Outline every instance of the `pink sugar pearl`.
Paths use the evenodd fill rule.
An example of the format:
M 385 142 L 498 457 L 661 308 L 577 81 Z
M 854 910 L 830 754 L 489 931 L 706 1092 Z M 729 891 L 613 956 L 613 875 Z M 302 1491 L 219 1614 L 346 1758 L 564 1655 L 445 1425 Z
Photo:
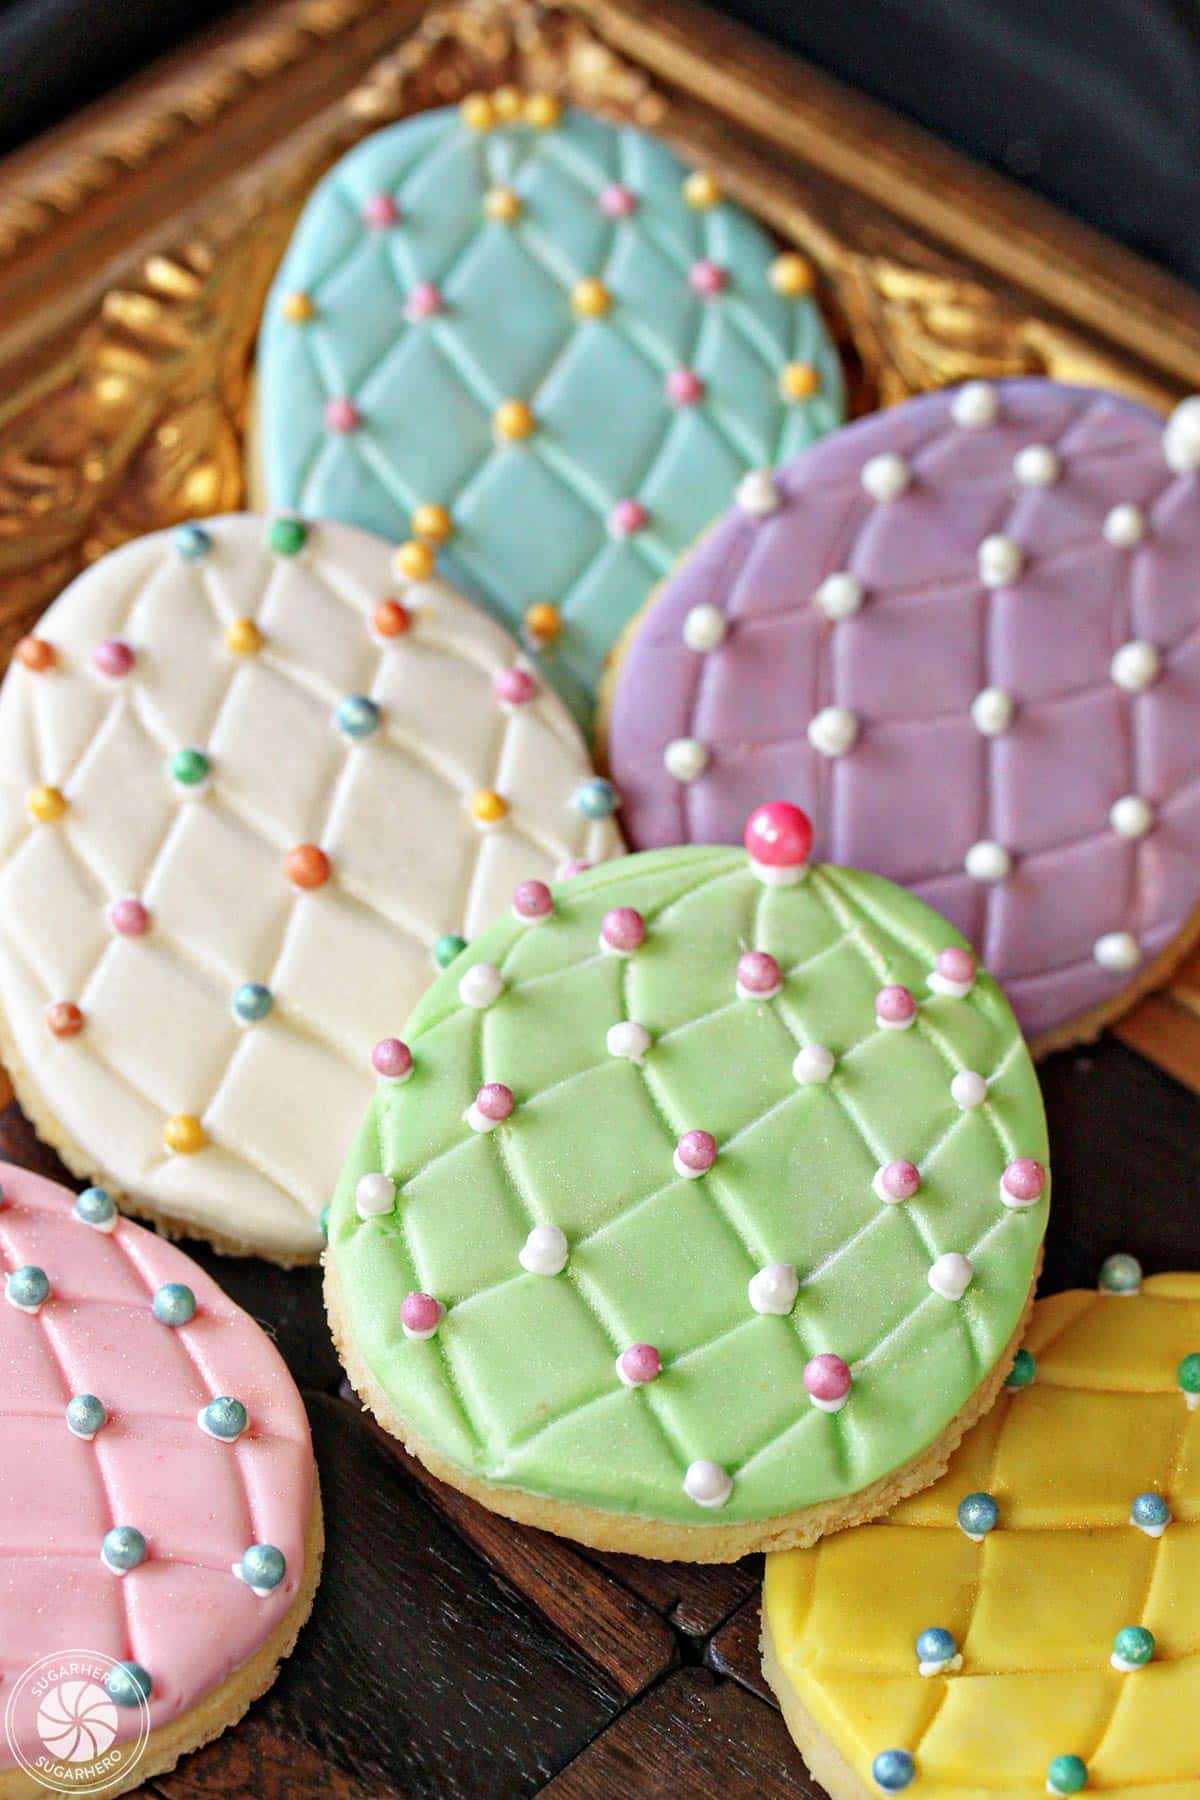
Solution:
M 360 424 L 360 415 L 353 401 L 343 395 L 330 399 L 326 404 L 324 413 L 326 425 L 330 431 L 340 434 L 352 433 Z
M 671 371 L 666 378 L 665 391 L 668 400 L 673 406 L 684 407 L 698 404 L 705 394 L 705 383 L 691 368 L 682 367 Z
M 409 292 L 406 309 L 410 318 L 423 319 L 435 316 L 440 313 L 443 307 L 442 295 L 438 287 L 431 282 L 418 282 Z
M 149 927 L 150 915 L 142 901 L 137 896 L 129 895 L 115 900 L 109 907 L 108 916 L 111 927 L 119 936 L 136 937 L 143 935 Z
M 555 874 L 555 880 L 567 880 L 586 872 L 594 866 L 590 860 L 581 858 L 573 858 L 566 860 L 557 867 Z
M 921 1184 L 920 1175 L 916 1166 L 908 1160 L 898 1159 L 890 1162 L 882 1167 L 877 1176 L 878 1186 L 886 1198 L 893 1201 L 902 1201 L 910 1199 L 919 1191 Z
M 794 868 L 804 866 L 811 852 L 814 831 L 809 818 L 799 807 L 783 801 L 768 803 L 757 808 L 750 814 L 744 833 L 744 844 L 754 862 L 773 868 Z
M 537 681 L 529 671 L 518 667 L 509 667 L 498 672 L 494 680 L 494 690 L 501 704 L 511 707 L 526 705 L 534 699 L 538 691 Z
M 885 1025 L 902 1026 L 910 1023 L 916 1018 L 917 1004 L 909 989 L 901 985 L 890 985 L 878 991 L 875 1004 L 877 1021 Z
M 599 197 L 599 207 L 604 216 L 614 219 L 628 217 L 637 210 L 638 200 L 635 194 L 627 187 L 619 183 L 610 183 L 603 188 Z
M 771 954 L 761 951 L 748 951 L 739 958 L 736 971 L 737 987 L 752 995 L 766 997 L 773 995 L 779 991 L 782 979 L 778 962 Z
M 413 1291 L 406 1295 L 401 1304 L 401 1322 L 406 1332 L 416 1336 L 427 1336 L 436 1331 L 445 1314 L 445 1306 L 433 1296 L 425 1292 Z
M 938 953 L 935 966 L 938 974 L 947 981 L 959 985 L 969 985 L 974 982 L 976 975 L 976 965 L 974 957 L 967 950 L 957 947 L 948 947 Z
M 495 1123 L 504 1122 L 514 1110 L 515 1101 L 511 1090 L 502 1083 L 487 1083 L 478 1090 L 475 1100 L 475 1108 L 482 1118 Z
M 702 1130 L 690 1130 L 681 1136 L 676 1147 L 675 1160 L 685 1169 L 693 1173 L 700 1174 L 708 1171 L 716 1161 L 718 1150 L 716 1140 L 709 1132 Z
M 708 259 L 702 259 L 693 264 L 688 277 L 689 285 L 694 292 L 704 298 L 714 297 L 724 291 L 728 284 L 728 273 L 722 266 Z
M 609 526 L 611 534 L 618 537 L 632 536 L 645 527 L 648 522 L 649 515 L 645 507 L 634 498 L 621 498 L 612 506 L 609 516 Z
M 382 1040 L 376 1044 L 372 1053 L 372 1063 L 375 1070 L 380 1076 L 390 1080 L 402 1080 L 412 1072 L 413 1058 L 407 1045 L 400 1039 L 393 1037 Z
M 1002 1178 L 1002 1186 L 1009 1199 L 1020 1205 L 1032 1205 L 1040 1199 L 1045 1189 L 1046 1173 L 1040 1162 L 1030 1158 L 1023 1158 L 1014 1161 L 1008 1165 Z
M 635 909 L 628 907 L 617 907 L 606 913 L 602 922 L 601 935 L 603 943 L 611 949 L 623 954 L 631 954 L 643 944 L 646 933 L 645 924 L 641 914 Z
M 852 1384 L 852 1376 L 849 1367 L 841 1357 L 831 1353 L 822 1353 L 811 1359 L 806 1365 L 803 1378 L 806 1389 L 812 1399 L 819 1404 L 830 1407 L 840 1406 L 849 1394 Z
M 528 880 L 520 884 L 514 892 L 512 905 L 514 913 L 521 919 L 530 922 L 540 922 L 550 917 L 554 911 L 553 897 L 548 886 L 540 880 Z
M 109 679 L 121 679 L 128 675 L 134 666 L 135 653 L 129 644 L 119 639 L 110 639 L 99 643 L 93 651 L 92 660 L 97 671 Z
M 654 1380 L 661 1374 L 662 1364 L 660 1353 L 655 1347 L 647 1344 L 635 1344 L 624 1351 L 619 1358 L 619 1368 L 622 1378 L 628 1385 L 635 1386 L 644 1384 Z
M 374 229 L 383 229 L 400 222 L 401 210 L 394 198 L 389 193 L 379 192 L 368 197 L 363 206 L 363 217 L 368 226 Z

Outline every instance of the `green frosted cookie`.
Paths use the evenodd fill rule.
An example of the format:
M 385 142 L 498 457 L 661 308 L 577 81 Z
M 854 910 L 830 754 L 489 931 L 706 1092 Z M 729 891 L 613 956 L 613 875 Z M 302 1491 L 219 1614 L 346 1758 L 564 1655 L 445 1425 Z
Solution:
M 605 1546 L 709 1561 L 794 1542 L 871 1515 L 935 1477 L 961 1434 L 1001 1387 L 1032 1295 L 1047 1214 L 1046 1129 L 1034 1070 L 1004 996 L 938 914 L 885 880 L 857 871 L 806 864 L 812 832 L 799 809 L 777 803 L 752 814 L 744 851 L 696 846 L 638 855 L 558 884 L 523 883 L 509 916 L 487 930 L 438 978 L 410 1019 L 406 1046 L 392 1039 L 375 1050 L 381 1083 L 332 1203 L 326 1282 L 332 1322 L 356 1386 L 384 1423 L 440 1474 L 501 1512 Z

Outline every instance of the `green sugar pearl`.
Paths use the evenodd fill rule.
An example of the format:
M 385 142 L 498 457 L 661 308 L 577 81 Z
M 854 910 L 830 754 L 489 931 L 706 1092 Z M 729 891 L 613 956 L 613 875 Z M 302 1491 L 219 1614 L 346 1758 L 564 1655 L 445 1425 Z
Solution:
M 195 787 L 202 783 L 209 774 L 209 759 L 203 751 L 190 747 L 179 750 L 172 759 L 171 766 L 172 779 L 182 787 Z
M 269 548 L 279 555 L 294 556 L 301 551 L 307 540 L 308 528 L 302 520 L 291 518 L 280 518 L 272 521 L 269 532 Z
M 1178 1367 L 1178 1385 L 1187 1398 L 1189 1408 L 1195 1408 L 1200 1402 L 1200 1353 L 1191 1353 L 1184 1357 Z
M 1017 1353 L 1005 1384 L 1006 1388 L 1014 1391 L 1026 1388 L 1034 1382 L 1036 1375 L 1036 1360 L 1028 1350 L 1022 1348 Z
M 444 970 L 467 946 L 467 940 L 459 934 L 447 933 L 439 939 L 434 948 L 433 957 L 438 968 Z

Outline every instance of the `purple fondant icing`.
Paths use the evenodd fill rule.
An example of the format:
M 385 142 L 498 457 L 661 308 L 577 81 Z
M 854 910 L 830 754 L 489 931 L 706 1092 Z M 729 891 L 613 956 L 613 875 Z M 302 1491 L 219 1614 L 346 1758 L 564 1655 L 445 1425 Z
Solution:
M 632 846 L 738 841 L 746 815 L 766 797 L 791 799 L 813 815 L 817 857 L 875 869 L 906 884 L 960 927 L 1008 990 L 1027 1034 L 1038 1038 L 1113 1000 L 1185 926 L 1200 900 L 1200 458 L 1195 401 L 1175 415 L 1167 457 L 1162 418 L 1111 394 L 1026 379 L 925 396 L 843 429 L 776 473 L 779 506 L 763 513 L 735 506 L 669 580 L 637 629 L 619 672 L 609 731 L 610 758 Z M 809 741 L 808 726 L 827 707 L 847 709 L 857 730 L 850 747 L 828 756 Z M 903 458 L 909 485 L 882 500 L 863 487 L 864 465 L 884 453 Z M 980 544 L 997 535 L 1017 548 L 1020 568 L 996 586 L 981 577 Z M 861 605 L 831 618 L 814 596 L 832 574 L 851 574 L 862 589 Z M 696 607 L 717 608 L 728 628 L 714 648 L 689 649 L 684 625 Z M 989 735 L 974 722 L 972 702 L 993 687 L 1012 701 L 1011 724 Z M 965 871 L 966 852 L 982 842 L 1001 846 L 1010 867 L 1000 879 L 980 880 Z M 1113 656 L 1133 640 L 1154 647 L 1160 667 L 1151 679 L 1134 652 L 1133 687 L 1114 679 Z M 1109 817 L 1115 802 L 1132 796 L 1152 809 L 1141 835 L 1124 835 Z M 696 740 L 708 755 L 673 753 L 674 775 L 663 756 L 679 740 Z M 1125 830 L 1146 822 L 1127 804 Z

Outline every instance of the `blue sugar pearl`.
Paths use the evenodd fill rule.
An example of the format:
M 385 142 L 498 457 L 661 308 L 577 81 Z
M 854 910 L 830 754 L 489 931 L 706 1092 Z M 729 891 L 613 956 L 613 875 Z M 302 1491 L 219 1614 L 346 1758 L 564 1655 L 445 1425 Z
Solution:
M 1053 1758 L 1047 1773 L 1047 1789 L 1050 1793 L 1060 1795 L 1073 1795 L 1086 1787 L 1088 1779 L 1088 1768 L 1081 1758 L 1075 1755 L 1063 1755 Z
M 72 1397 L 66 1408 L 66 1422 L 73 1435 L 89 1441 L 106 1425 L 108 1416 L 105 1407 L 95 1395 L 82 1394 Z
M 916 1653 L 922 1673 L 931 1672 L 952 1661 L 958 1654 L 957 1640 L 951 1632 L 943 1628 L 934 1627 L 922 1631 L 916 1639 Z
M 102 1546 L 102 1559 L 111 1570 L 123 1573 L 140 1565 L 146 1559 L 147 1549 L 145 1538 L 139 1530 L 130 1526 L 114 1526 L 105 1536 Z
M 593 820 L 602 820 L 610 817 L 615 811 L 619 803 L 619 795 L 612 783 L 598 776 L 583 783 L 575 792 L 573 801 L 575 808 L 587 818 Z
M 110 1194 L 103 1187 L 91 1186 L 84 1190 L 77 1198 L 75 1205 L 75 1216 L 80 1222 L 99 1230 L 109 1230 L 114 1226 L 118 1216 L 118 1210 Z
M 444 971 L 467 946 L 467 940 L 459 934 L 447 933 L 440 938 L 434 948 L 433 956 L 437 967 Z
M 246 1408 L 238 1399 L 223 1395 L 211 1401 L 199 1414 L 198 1423 L 207 1434 L 224 1442 L 233 1442 L 245 1432 L 249 1422 Z
M 1034 1382 L 1036 1375 L 1036 1360 L 1028 1350 L 1022 1348 L 1017 1353 L 1005 1384 L 1006 1388 L 1013 1391 L 1024 1389 Z
M 1159 1536 L 1171 1520 L 1170 1509 L 1165 1499 L 1157 1492 L 1147 1491 L 1137 1495 L 1132 1504 L 1130 1521 L 1148 1534 Z
M 898 1793 L 909 1787 L 915 1778 L 915 1761 L 908 1751 L 900 1749 L 888 1749 L 877 1754 L 872 1765 L 872 1771 L 875 1782 L 885 1793 Z
M 355 739 L 367 738 L 378 729 L 381 721 L 380 707 L 366 695 L 352 695 L 341 700 L 336 711 L 336 722 L 339 729 L 348 736 Z
M 6 1285 L 6 1297 L 11 1305 L 23 1311 L 35 1313 L 50 1295 L 50 1282 L 44 1270 L 31 1264 L 17 1269 L 8 1275 Z
M 174 544 L 179 557 L 189 561 L 202 559 L 211 551 L 212 541 L 210 535 L 197 524 L 184 524 L 178 528 L 174 534 Z
M 247 982 L 239 986 L 234 992 L 232 1006 L 235 1018 L 242 1024 L 256 1023 L 266 1018 L 273 1010 L 274 1000 L 270 989 L 261 983 Z
M 973 1538 L 982 1538 L 994 1529 L 998 1521 L 998 1507 L 993 1495 L 977 1492 L 968 1495 L 960 1502 L 957 1513 L 958 1524 L 965 1534 Z
M 238 1570 L 241 1579 L 256 1592 L 265 1593 L 274 1590 L 283 1579 L 286 1572 L 286 1560 L 280 1549 L 268 1544 L 256 1544 L 250 1546 L 243 1554 Z
M 1111 1661 L 1113 1666 L 1124 1672 L 1142 1668 L 1152 1660 L 1156 1646 L 1153 1634 L 1146 1628 L 1139 1626 L 1128 1626 L 1118 1632 L 1115 1639 Z
M 1099 1271 L 1099 1288 L 1103 1292 L 1121 1295 L 1135 1295 L 1141 1287 L 1143 1272 L 1140 1263 L 1133 1255 L 1118 1253 L 1106 1258 Z
M 119 1706 L 135 1706 L 150 1699 L 153 1686 L 151 1677 L 142 1665 L 132 1661 L 116 1663 L 105 1679 L 105 1688 L 110 1698 Z
M 160 1323 L 173 1327 L 183 1326 L 190 1322 L 195 1315 L 197 1307 L 196 1298 L 191 1288 L 179 1282 L 170 1282 L 160 1287 L 153 1297 L 153 1313 Z

